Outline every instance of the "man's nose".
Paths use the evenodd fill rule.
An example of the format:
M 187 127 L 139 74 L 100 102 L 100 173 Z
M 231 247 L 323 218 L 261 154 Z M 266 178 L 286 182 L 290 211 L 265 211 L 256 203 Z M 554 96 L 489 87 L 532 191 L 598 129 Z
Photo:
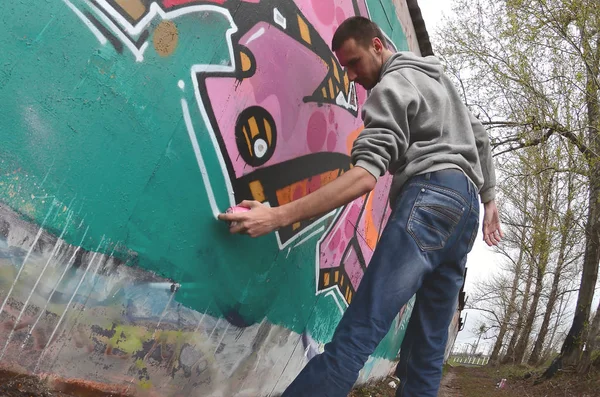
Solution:
M 349 81 L 353 81 L 355 80 L 357 76 L 356 73 L 351 70 L 347 70 L 347 73 Z

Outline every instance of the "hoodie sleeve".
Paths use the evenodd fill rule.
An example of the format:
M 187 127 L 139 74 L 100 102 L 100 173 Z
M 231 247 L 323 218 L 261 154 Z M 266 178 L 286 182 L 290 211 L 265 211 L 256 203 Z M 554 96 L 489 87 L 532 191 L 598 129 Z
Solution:
M 354 142 L 351 154 L 352 163 L 356 166 L 363 168 L 373 175 L 376 179 L 385 174 L 391 164 L 395 162 L 404 154 L 408 147 L 410 139 L 409 124 L 418 106 L 419 96 L 413 85 L 400 73 L 393 72 L 386 75 L 372 90 L 370 95 L 363 105 L 362 116 L 365 127 Z
M 475 138 L 481 167 L 484 179 L 484 183 L 480 191 L 481 202 L 486 203 L 494 199 L 496 195 L 495 189 L 496 183 L 496 179 L 489 138 L 487 132 L 481 122 L 467 109 L 470 119 L 472 128 Z

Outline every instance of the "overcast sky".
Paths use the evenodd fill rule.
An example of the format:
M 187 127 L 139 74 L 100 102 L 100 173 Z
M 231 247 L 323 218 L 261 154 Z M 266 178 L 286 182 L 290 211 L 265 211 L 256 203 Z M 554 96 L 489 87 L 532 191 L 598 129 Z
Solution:
M 496 254 L 483 242 L 482 237 L 481 227 L 473 249 L 468 256 L 467 267 L 467 277 L 465 283 L 465 291 L 468 298 L 477 282 L 488 277 L 497 269 L 500 256 Z M 451 0 L 418 0 L 419 5 L 428 31 L 431 38 L 434 54 L 436 50 L 436 45 L 434 33 L 437 28 L 442 22 L 442 16 L 451 14 Z M 455 344 L 455 349 L 467 343 L 472 343 L 478 338 L 470 331 L 479 324 L 480 315 L 475 311 L 467 310 L 463 313 L 463 317 L 467 317 L 465 328 L 459 334 Z M 491 342 L 482 340 L 480 343 L 480 350 Z M 480 220 L 482 219 L 483 213 L 483 207 L 481 207 L 481 215 Z

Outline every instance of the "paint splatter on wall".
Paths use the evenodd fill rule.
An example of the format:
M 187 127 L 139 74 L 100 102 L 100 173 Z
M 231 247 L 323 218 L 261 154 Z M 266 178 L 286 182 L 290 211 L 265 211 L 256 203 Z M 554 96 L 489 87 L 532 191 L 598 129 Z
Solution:
M 65 0 L 31 6 L 19 3 L 7 4 L 0 27 L 4 60 L 0 67 L 1 128 L 0 169 L 0 321 L 5 330 L 0 337 L 0 362 L 13 368 L 129 390 L 150 389 L 167 396 L 192 391 L 198 395 L 265 395 L 282 389 L 329 338 L 362 278 L 389 213 L 387 194 L 391 177 L 382 178 L 373 192 L 330 214 L 293 225 L 259 239 L 231 235 L 214 216 L 236 202 L 249 198 L 275 206 L 297 200 L 350 170 L 350 147 L 361 129 L 360 108 L 368 93 L 350 81 L 328 46 L 336 28 L 347 16 L 370 15 L 386 31 L 389 46 L 408 51 L 405 33 L 413 27 L 399 24 L 391 1 L 334 0 L 161 0 Z M 410 305 L 399 310 L 398 319 L 360 376 L 364 381 L 396 357 L 410 311 Z

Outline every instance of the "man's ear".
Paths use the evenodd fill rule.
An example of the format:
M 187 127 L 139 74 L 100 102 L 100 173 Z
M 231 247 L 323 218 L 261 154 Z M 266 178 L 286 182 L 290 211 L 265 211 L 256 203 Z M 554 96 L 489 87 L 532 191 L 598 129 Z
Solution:
M 373 39 L 373 46 L 378 54 L 382 52 L 384 49 L 385 48 L 381 40 L 377 37 L 376 37 L 374 38 Z

